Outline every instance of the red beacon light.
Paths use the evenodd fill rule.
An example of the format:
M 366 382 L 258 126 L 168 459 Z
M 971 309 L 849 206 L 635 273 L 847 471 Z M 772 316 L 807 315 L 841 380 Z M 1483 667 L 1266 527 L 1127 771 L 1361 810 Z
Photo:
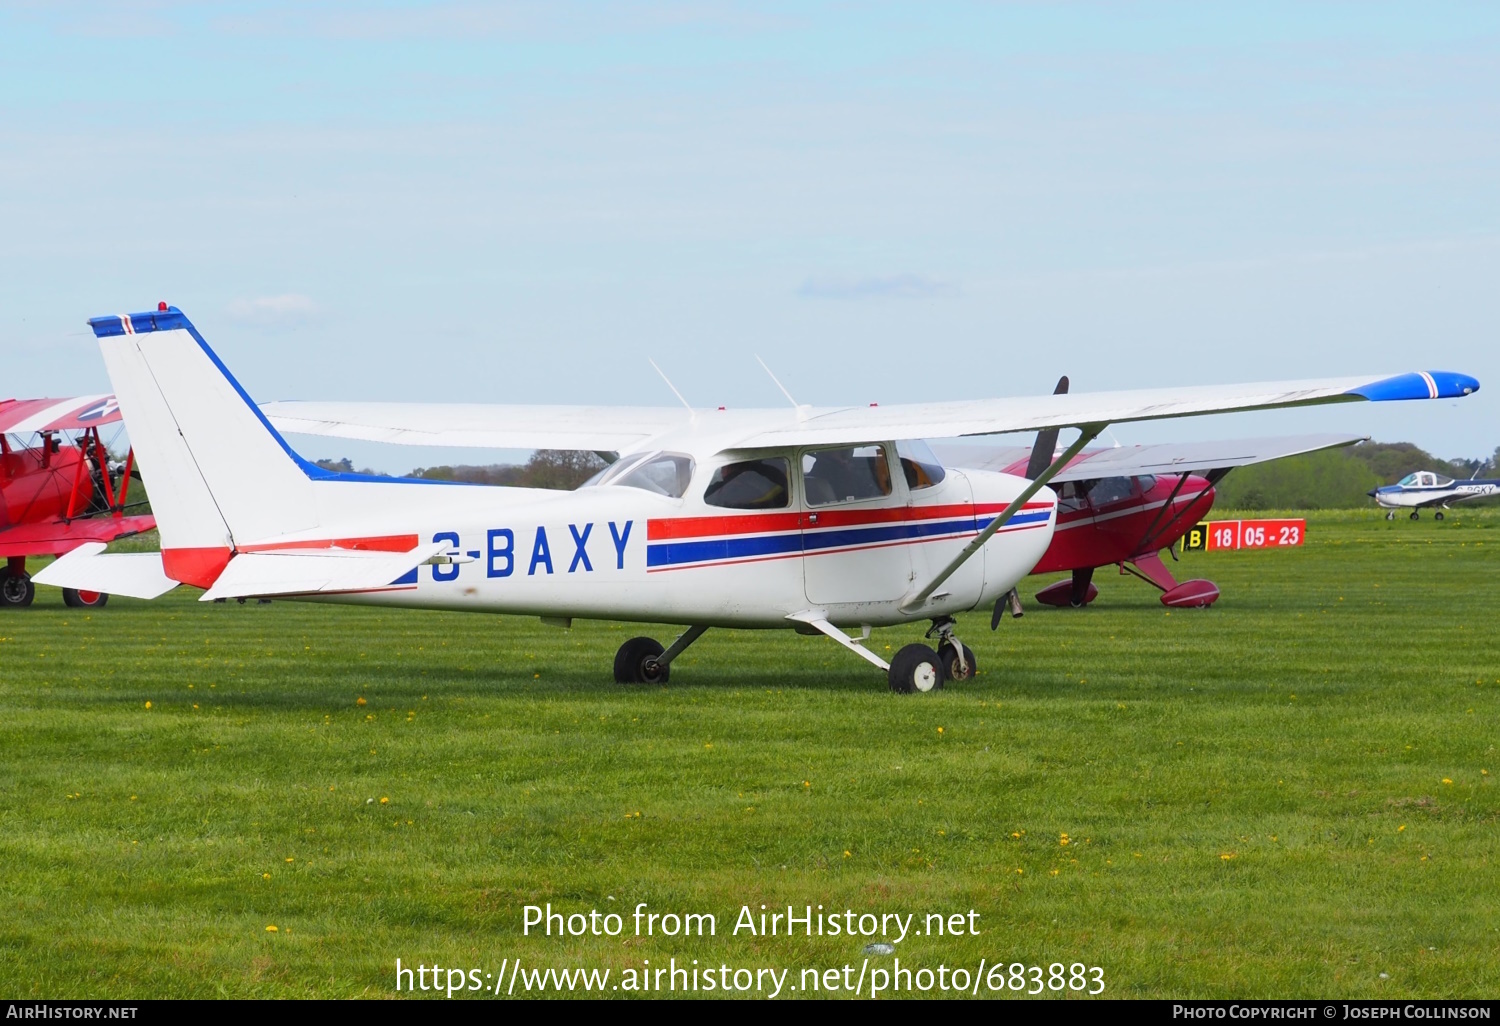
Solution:
M 158 312 L 167 312 L 168 308 L 168 304 L 164 301 L 159 301 L 157 308 Z

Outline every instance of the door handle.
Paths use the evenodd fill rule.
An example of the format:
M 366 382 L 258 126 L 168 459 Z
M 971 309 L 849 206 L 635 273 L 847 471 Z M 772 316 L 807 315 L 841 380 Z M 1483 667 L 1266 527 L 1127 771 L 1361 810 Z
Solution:
M 807 520 L 808 525 L 816 525 L 818 522 L 818 515 L 814 513 L 808 515 Z

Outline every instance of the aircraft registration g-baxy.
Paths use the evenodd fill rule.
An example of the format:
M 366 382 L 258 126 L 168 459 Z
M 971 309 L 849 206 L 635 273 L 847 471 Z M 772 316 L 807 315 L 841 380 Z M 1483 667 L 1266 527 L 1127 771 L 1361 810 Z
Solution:
M 954 636 L 954 615 L 1001 601 L 1043 556 L 1053 535 L 1058 499 L 1046 483 L 1109 423 L 1271 407 L 1465 396 L 1479 387 L 1471 376 L 1441 373 L 860 407 L 755 410 L 318 403 L 254 404 L 183 313 L 162 303 L 157 311 L 92 319 L 111 380 L 150 490 L 163 550 L 157 554 L 101 555 L 102 545 L 82 547 L 38 575 L 37 581 L 151 597 L 183 582 L 205 589 L 203 599 L 258 596 L 532 615 L 563 625 L 578 617 L 673 623 L 688 628 L 666 648 L 650 638 L 631 638 L 616 653 L 614 675 L 621 682 L 665 682 L 673 659 L 710 627 L 790 628 L 825 635 L 886 671 L 893 691 L 927 691 L 974 672 L 974 655 Z M 281 431 L 437 445 L 618 451 L 619 458 L 585 487 L 569 492 L 370 477 L 326 471 L 300 458 Z M 918 439 L 1065 428 L 1080 428 L 1079 438 L 1034 478 L 942 467 Z M 843 630 L 929 620 L 942 649 L 907 645 L 888 664 Z

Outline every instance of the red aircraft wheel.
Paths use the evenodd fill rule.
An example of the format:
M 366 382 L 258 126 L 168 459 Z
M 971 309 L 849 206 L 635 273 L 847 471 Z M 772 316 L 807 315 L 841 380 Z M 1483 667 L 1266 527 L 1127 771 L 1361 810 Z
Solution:
M 109 597 L 107 593 L 63 588 L 63 599 L 66 606 L 73 608 L 96 608 L 103 607 L 107 602 Z
M 35 589 L 29 575 L 23 572 L 18 573 L 7 568 L 0 570 L 0 607 L 13 608 L 22 608 L 30 606 L 34 599 Z

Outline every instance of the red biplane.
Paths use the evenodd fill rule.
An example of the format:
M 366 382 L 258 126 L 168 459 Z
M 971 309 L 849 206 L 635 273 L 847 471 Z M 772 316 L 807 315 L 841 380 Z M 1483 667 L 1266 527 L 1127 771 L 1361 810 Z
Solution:
M 1318 435 L 1103 448 L 1083 451 L 1050 481 L 1058 496 L 1058 518 L 1053 540 L 1031 574 L 1071 572 L 1071 579 L 1055 582 L 1035 594 L 1046 605 L 1083 607 L 1099 594 L 1091 579 L 1096 568 L 1114 565 L 1160 589 L 1163 605 L 1185 607 L 1209 606 L 1220 596 L 1216 584 L 1200 579 L 1178 582 L 1160 557 L 1163 549 L 1175 558 L 1174 544 L 1207 515 L 1215 499 L 1214 486 L 1233 468 L 1356 443 L 1362 436 Z M 1040 432 L 1032 448 L 936 444 L 933 448 L 946 465 L 996 471 L 1034 479 L 1055 457 L 1057 430 Z M 1008 595 L 1012 615 L 1020 615 L 1019 595 Z M 991 625 L 998 624 L 1003 605 L 997 603 Z M 1067 377 L 1058 382 L 1057 393 L 1067 392 Z
M 35 588 L 26 569 L 27 556 L 61 555 L 87 542 L 107 542 L 154 528 L 152 515 L 125 515 L 130 480 L 134 470 L 133 451 L 122 463 L 112 463 L 99 429 L 120 419 L 118 407 L 112 394 L 59 399 L 0 400 L 0 557 L 6 561 L 0 572 L 0 607 L 23 607 L 32 604 Z M 105 593 L 63 589 L 64 603 L 74 607 L 99 607 L 108 600 Z

